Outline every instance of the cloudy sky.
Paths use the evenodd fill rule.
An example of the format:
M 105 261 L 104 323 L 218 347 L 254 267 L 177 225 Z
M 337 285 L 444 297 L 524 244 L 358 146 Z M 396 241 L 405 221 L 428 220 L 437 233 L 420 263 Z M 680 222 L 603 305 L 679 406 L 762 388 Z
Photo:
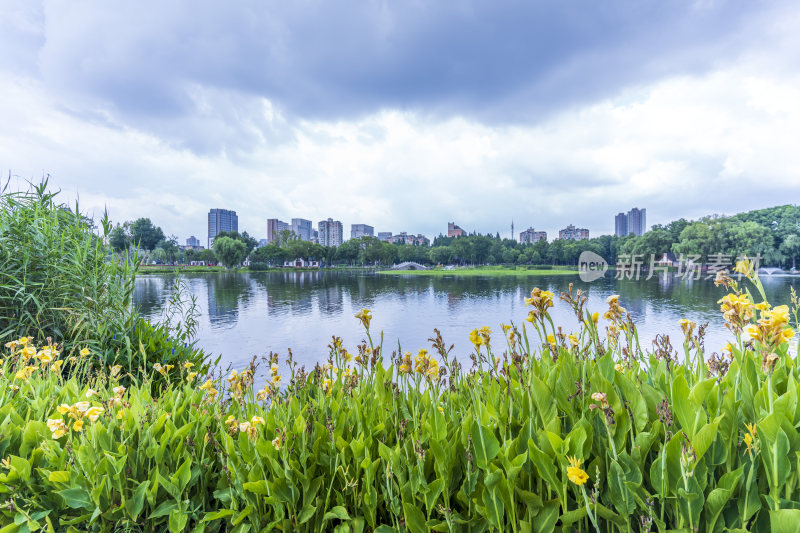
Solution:
M 613 214 L 636 206 L 648 208 L 648 224 L 799 202 L 800 191 L 800 3 L 704 0 L 433 1 L 149 2 L 49 2 L 0 0 L 0 169 L 16 188 L 47 173 L 68 199 L 79 196 L 82 209 L 99 215 L 106 205 L 114 222 L 146 216 L 182 240 L 192 233 L 205 241 L 207 209 L 215 206 L 237 210 L 241 229 L 265 238 L 267 218 L 337 218 L 345 224 L 366 223 L 381 231 L 439 234 L 452 219 L 469 231 L 508 233 L 512 217 L 518 232 L 530 225 L 553 234 L 568 223 L 590 228 L 593 235 L 613 232 Z

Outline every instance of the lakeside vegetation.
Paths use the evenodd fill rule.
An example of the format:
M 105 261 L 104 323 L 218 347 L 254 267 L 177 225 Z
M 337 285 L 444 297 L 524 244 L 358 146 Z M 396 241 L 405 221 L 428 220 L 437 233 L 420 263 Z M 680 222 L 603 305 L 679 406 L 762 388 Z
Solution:
M 554 275 L 578 275 L 577 270 L 564 268 L 525 268 L 479 267 L 461 267 L 452 269 L 436 268 L 431 268 L 427 270 L 379 270 L 377 274 L 397 275 L 436 276 L 436 277 L 449 276 L 463 277 L 478 276 L 500 277 L 505 276 L 531 276 Z
M 658 259 L 665 253 L 696 255 L 698 261 L 707 263 L 720 253 L 731 264 L 740 256 L 760 257 L 763 265 L 794 268 L 800 255 L 800 206 L 786 205 L 727 216 L 712 215 L 696 221 L 679 220 L 663 225 L 658 224 L 641 236 L 630 235 L 621 237 L 606 235 L 579 241 L 557 239 L 524 244 L 496 235 L 472 234 L 456 238 L 439 235 L 430 246 L 383 242 L 371 236 L 348 240 L 336 248 L 299 240 L 291 231 L 282 231 L 275 243 L 260 247 L 247 233 L 230 232 L 219 235 L 212 250 L 181 250 L 175 236 L 166 238 L 163 231 L 145 217 L 110 228 L 110 243 L 118 253 L 138 246 L 146 252 L 149 261 L 186 264 L 201 261 L 235 267 L 249 256 L 251 270 L 267 270 L 299 258 L 317 261 L 326 266 L 361 266 L 380 267 L 410 261 L 426 265 L 450 264 L 460 266 L 479 265 L 530 266 L 534 265 L 575 266 L 581 253 L 588 250 L 596 253 L 613 265 L 622 254 L 639 256 L 648 267 L 651 255 Z
M 720 309 L 731 336 L 728 346 L 706 346 L 703 326 L 682 319 L 683 338 L 658 337 L 652 345 L 640 336 L 619 295 L 608 298 L 605 309 L 588 309 L 586 294 L 572 289 L 558 295 L 534 287 L 518 323 L 494 326 L 474 324 L 471 362 L 459 361 L 436 329 L 426 346 L 385 348 L 367 309 L 355 315 L 364 327 L 364 341 L 352 347 L 333 336 L 322 363 L 309 370 L 271 353 L 242 371 L 219 376 L 192 343 L 194 309 L 177 288 L 163 324 L 147 324 L 130 307 L 129 291 L 137 269 L 127 254 L 109 255 L 91 222 L 58 203 L 43 185 L 27 194 L 4 194 L 0 203 L 0 262 L 3 268 L 0 314 L 0 524 L 4 531 L 372 531 L 381 532 L 478 531 L 546 532 L 739 531 L 795 532 L 800 518 L 800 372 L 796 361 L 798 298 L 793 293 L 791 306 L 770 306 L 751 262 L 737 264 L 746 286 L 721 273 L 717 279 Z M 553 324 L 550 312 L 557 304 L 575 311 L 572 324 Z

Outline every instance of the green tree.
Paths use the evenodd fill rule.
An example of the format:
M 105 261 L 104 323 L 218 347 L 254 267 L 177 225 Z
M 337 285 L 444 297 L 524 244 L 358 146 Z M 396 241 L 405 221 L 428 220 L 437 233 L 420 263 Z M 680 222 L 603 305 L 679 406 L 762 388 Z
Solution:
M 432 263 L 439 264 L 449 264 L 451 261 L 453 256 L 453 252 L 450 246 L 444 246 L 432 247 L 428 253 L 429 258 Z
M 214 254 L 226 268 L 231 268 L 240 265 L 247 256 L 247 248 L 245 243 L 240 240 L 234 239 L 230 237 L 225 236 L 221 237 L 216 237 L 213 244 L 214 248 Z
M 129 228 L 131 243 L 145 250 L 153 250 L 160 241 L 164 240 L 164 234 L 161 228 L 154 225 L 149 218 L 140 218 L 129 224 Z
M 275 244 L 269 244 L 265 246 L 257 248 L 250 254 L 250 258 L 251 262 L 256 262 L 271 265 L 282 265 L 284 261 L 288 260 L 288 252 Z
M 792 263 L 792 268 L 796 268 L 796 259 L 799 254 L 800 256 L 800 235 L 793 233 L 784 237 L 783 243 L 781 245 L 781 250 L 789 260 L 790 258 Z
M 246 257 L 256 248 L 258 243 L 256 239 L 249 236 L 246 231 L 240 234 L 237 231 L 225 232 L 224 231 L 217 234 L 216 238 L 224 237 L 228 237 L 241 242 L 246 245 Z
M 158 243 L 156 249 L 161 249 L 164 253 L 164 258 L 166 261 L 174 264 L 177 260 L 180 254 L 180 249 L 177 243 L 177 237 L 173 235 L 169 239 L 165 239 Z
M 117 224 L 109 233 L 109 243 L 115 251 L 119 252 L 127 249 L 130 245 L 130 236 L 127 230 L 127 225 L 123 226 L 124 225 Z

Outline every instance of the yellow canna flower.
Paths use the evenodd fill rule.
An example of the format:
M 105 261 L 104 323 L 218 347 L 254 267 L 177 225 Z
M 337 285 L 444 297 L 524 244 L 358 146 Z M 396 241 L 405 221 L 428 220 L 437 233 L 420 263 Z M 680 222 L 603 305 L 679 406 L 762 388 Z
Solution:
M 91 388 L 86 391 L 85 396 L 87 399 L 91 399 L 94 396 L 99 394 Z
M 184 363 L 183 368 L 188 370 L 189 369 L 193 368 L 195 366 L 194 363 L 188 361 Z
M 483 343 L 483 338 L 480 334 L 477 328 L 470 332 L 469 337 L 470 342 L 478 349 Z
M 90 355 L 91 351 L 87 348 L 85 347 L 79 351 L 79 355 L 82 357 L 86 357 L 86 356 Z
M 125 413 L 125 409 L 123 408 L 118 411 L 116 415 L 116 419 L 120 420 L 124 417 Z
M 686 319 L 682 319 L 678 322 L 683 332 L 686 337 L 690 337 L 692 334 L 694 329 L 697 325 L 696 323 L 690 320 Z
M 264 426 L 265 422 L 263 418 L 258 416 L 253 416 L 251 419 L 251 423 L 254 427 L 260 424 Z
M 281 440 L 280 436 L 276 436 L 272 441 L 272 444 L 276 450 L 280 450 L 281 448 Z
M 111 377 L 112 376 L 113 377 L 119 374 L 122 369 L 123 368 L 119 365 L 115 365 L 110 368 Z
M 102 407 L 90 407 L 86 412 L 86 416 L 92 423 L 96 422 L 99 416 L 103 414 L 104 410 Z
M 56 360 L 50 368 L 51 372 L 59 372 L 63 363 L 63 360 Z
M 372 316 L 370 311 L 368 309 L 362 308 L 359 312 L 354 315 L 356 319 L 357 317 L 361 321 L 365 328 L 369 328 Z
M 568 334 L 567 337 L 572 347 L 577 347 L 579 344 L 579 342 L 576 334 Z
M 573 483 L 579 486 L 584 485 L 588 481 L 589 477 L 587 473 L 580 468 L 582 461 L 574 457 L 567 457 L 570 466 L 567 467 L 567 475 L 569 480 Z
M 437 406 L 437 408 L 440 413 L 444 413 L 444 411 L 442 407 L 443 406 Z
M 84 424 L 82 420 L 76 420 L 73 424 L 72 429 L 77 432 L 78 432 L 82 431 L 83 427 Z
M 125 387 L 120 385 L 121 386 L 117 386 L 112 389 L 116 397 L 121 398 L 127 389 Z
M 551 334 L 548 334 L 546 337 L 547 343 L 552 346 L 555 346 L 556 342 L 556 341 L 555 337 Z

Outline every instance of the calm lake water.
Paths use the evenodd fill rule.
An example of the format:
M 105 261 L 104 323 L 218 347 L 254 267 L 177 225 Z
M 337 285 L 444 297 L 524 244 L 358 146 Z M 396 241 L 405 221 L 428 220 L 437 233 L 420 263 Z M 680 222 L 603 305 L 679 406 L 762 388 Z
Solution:
M 619 293 L 621 304 L 630 311 L 639 329 L 643 348 L 659 333 L 669 334 L 676 346 L 682 341 L 678 319 L 688 318 L 699 323 L 710 322 L 705 346 L 711 350 L 719 350 L 729 339 L 716 302 L 725 292 L 708 280 L 687 281 L 679 278 L 654 278 L 650 280 L 615 280 L 611 275 L 591 283 L 582 283 L 576 275 L 514 277 L 431 277 L 415 275 L 392 276 L 361 272 L 317 272 L 189 274 L 185 276 L 189 292 L 196 296 L 200 313 L 198 343 L 209 354 L 221 356 L 221 365 L 241 369 L 255 356 L 277 351 L 284 357 L 290 347 L 297 361 L 309 367 L 325 359 L 332 334 L 340 336 L 351 351 L 365 336 L 359 321 L 352 316 L 363 306 L 373 311 L 372 331 L 376 342 L 380 331 L 384 331 L 384 350 L 388 354 L 401 343 L 403 350 L 429 349 L 433 328 L 438 328 L 448 344 L 455 344 L 454 355 L 467 362 L 471 347 L 467 334 L 474 328 L 488 324 L 501 342 L 501 324 L 513 321 L 519 325 L 528 314 L 523 300 L 534 286 L 549 289 L 557 295 L 568 288 L 570 281 L 588 293 L 590 309 L 602 312 L 606 309 L 605 297 Z M 174 275 L 142 275 L 136 280 L 135 303 L 146 316 L 156 319 L 160 317 L 175 279 Z M 800 279 L 792 277 L 766 277 L 763 281 L 772 305 L 788 303 L 790 286 L 800 286 Z M 578 330 L 576 318 L 566 303 L 557 300 L 552 314 L 555 322 L 567 332 Z

